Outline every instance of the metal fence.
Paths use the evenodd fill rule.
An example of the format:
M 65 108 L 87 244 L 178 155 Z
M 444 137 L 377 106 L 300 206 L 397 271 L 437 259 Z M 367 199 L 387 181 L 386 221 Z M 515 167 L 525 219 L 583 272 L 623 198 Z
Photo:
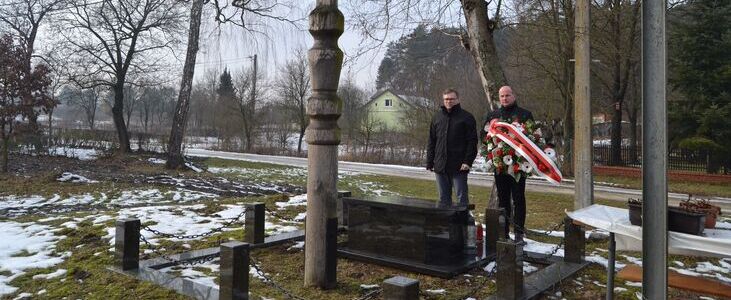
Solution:
M 688 171 L 727 174 L 730 170 L 721 163 L 716 172 L 711 172 L 714 168 L 711 164 L 711 157 L 709 151 L 694 151 L 682 149 L 671 149 L 668 154 L 668 169 L 673 170 Z M 621 147 L 621 153 L 619 162 L 612 164 L 611 159 L 611 145 L 597 145 L 593 147 L 593 160 L 595 165 L 608 165 L 627 167 L 641 167 L 642 161 L 642 148 L 638 146 L 634 148 L 625 145 Z

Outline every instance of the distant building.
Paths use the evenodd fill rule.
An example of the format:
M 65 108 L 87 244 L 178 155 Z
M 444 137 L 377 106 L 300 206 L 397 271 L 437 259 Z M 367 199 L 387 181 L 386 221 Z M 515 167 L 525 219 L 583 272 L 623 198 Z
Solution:
M 363 105 L 363 109 L 369 111 L 369 117 L 372 118 L 373 122 L 378 124 L 380 130 L 399 131 L 404 129 L 403 118 L 409 117 L 409 113 L 417 109 L 428 109 L 432 107 L 432 101 L 423 97 L 413 96 L 398 94 L 388 89 L 377 93 L 367 102 Z

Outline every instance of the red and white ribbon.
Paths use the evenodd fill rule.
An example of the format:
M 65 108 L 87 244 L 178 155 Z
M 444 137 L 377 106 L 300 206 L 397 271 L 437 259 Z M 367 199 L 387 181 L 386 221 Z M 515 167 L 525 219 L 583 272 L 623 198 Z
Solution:
M 505 122 L 499 122 L 498 119 L 493 119 L 489 125 L 488 132 L 492 135 L 497 137 L 502 141 L 506 143 L 528 162 L 532 166 L 536 173 L 550 182 L 558 185 L 562 180 L 562 175 L 559 169 L 551 159 L 520 130 L 513 125 Z

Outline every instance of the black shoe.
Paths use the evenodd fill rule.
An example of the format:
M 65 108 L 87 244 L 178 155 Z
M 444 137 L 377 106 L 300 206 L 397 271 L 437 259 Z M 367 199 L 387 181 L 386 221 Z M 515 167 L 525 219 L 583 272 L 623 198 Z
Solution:
M 515 243 L 518 245 L 524 245 L 528 244 L 524 241 L 523 234 L 521 233 L 516 233 L 515 236 Z

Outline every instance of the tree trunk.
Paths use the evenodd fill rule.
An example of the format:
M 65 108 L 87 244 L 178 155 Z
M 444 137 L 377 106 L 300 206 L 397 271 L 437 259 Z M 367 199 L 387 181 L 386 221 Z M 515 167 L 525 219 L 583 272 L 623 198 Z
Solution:
M 112 110 L 113 119 L 117 133 L 120 147 L 119 150 L 122 153 L 129 153 L 131 152 L 129 136 L 125 122 L 124 117 L 124 89 L 123 91 L 124 80 L 122 76 L 118 76 L 118 81 L 113 87 L 114 94 L 115 98 Z
M 182 144 L 185 132 L 192 88 L 192 84 L 196 59 L 198 50 L 199 37 L 202 11 L 204 0 L 195 0 L 192 4 L 187 51 L 180 91 L 174 115 L 168 147 L 168 151 L 166 167 L 170 169 L 178 168 L 183 162 Z
M 493 101 L 497 101 L 497 92 L 500 86 L 508 84 L 499 61 L 493 38 L 493 34 L 496 24 L 495 20 L 490 20 L 487 13 L 487 2 L 483 0 L 461 0 L 463 10 L 467 27 L 467 33 L 468 37 L 466 43 L 463 40 L 463 44 L 468 49 L 475 62 L 478 67 L 478 71 L 488 103 L 489 110 L 494 110 L 495 108 Z
M 298 155 L 300 155 L 302 150 L 302 144 L 305 132 L 305 128 L 304 127 L 300 129 L 298 143 L 298 147 L 297 151 Z
M 8 167 L 9 160 L 8 158 L 9 154 L 9 150 L 10 140 L 9 136 L 3 134 L 2 138 L 2 146 L 0 150 L 0 156 L 1 154 L 0 163 L 0 172 L 5 173 L 7 173 L 9 168 Z
M 621 149 L 622 135 L 622 117 L 621 102 L 617 101 L 615 104 L 612 118 L 611 131 L 611 140 L 610 165 L 614 166 L 618 166 L 622 165 Z

